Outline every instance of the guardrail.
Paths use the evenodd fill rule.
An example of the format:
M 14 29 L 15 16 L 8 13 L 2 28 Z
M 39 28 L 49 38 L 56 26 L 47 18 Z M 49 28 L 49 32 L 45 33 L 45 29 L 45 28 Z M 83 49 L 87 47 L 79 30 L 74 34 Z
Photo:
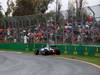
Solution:
M 60 44 L 56 44 L 57 48 L 59 48 L 61 50 L 61 54 L 73 55 L 86 56 L 100 56 L 100 46 L 98 45 L 99 46 L 93 45 L 74 45 L 70 44 L 70 45 L 65 44 L 67 45 Z M 40 48 L 44 46 L 46 46 L 46 44 L 26 44 L 12 43 L 8 44 L 10 43 L 7 43 L 3 44 L 5 43 L 2 44 L 1 42 L 0 46 L 0 50 L 7 50 L 20 51 L 33 51 L 38 48 Z

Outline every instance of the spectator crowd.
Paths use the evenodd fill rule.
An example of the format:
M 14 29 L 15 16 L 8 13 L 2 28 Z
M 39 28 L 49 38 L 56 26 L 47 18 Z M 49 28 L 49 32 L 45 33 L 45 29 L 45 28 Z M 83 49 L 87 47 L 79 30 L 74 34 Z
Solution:
M 77 44 L 87 43 L 85 44 L 90 43 L 90 44 L 93 43 L 100 43 L 100 27 L 99 29 L 100 24 L 92 23 L 80 24 L 82 23 L 72 23 L 58 24 L 51 22 L 52 23 L 44 24 L 38 24 L 34 26 L 36 27 L 32 28 L 15 28 L 10 26 L 4 29 L 0 29 L 0 43 L 48 43 L 46 42 L 59 44 L 62 43 L 71 43 L 75 44 L 79 43 Z

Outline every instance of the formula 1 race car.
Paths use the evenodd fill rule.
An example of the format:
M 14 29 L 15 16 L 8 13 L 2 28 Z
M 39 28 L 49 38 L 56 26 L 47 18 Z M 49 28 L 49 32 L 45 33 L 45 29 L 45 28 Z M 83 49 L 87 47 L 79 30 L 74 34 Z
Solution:
M 55 46 L 48 46 L 38 49 L 35 50 L 35 55 L 56 55 L 54 54 L 59 55 L 60 55 L 60 50 Z

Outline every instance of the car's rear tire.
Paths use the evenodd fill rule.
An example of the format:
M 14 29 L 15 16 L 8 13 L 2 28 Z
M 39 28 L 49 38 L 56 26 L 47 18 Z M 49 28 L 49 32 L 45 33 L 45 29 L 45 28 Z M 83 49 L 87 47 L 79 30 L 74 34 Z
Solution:
M 60 55 L 61 54 L 60 51 L 56 53 L 56 55 Z

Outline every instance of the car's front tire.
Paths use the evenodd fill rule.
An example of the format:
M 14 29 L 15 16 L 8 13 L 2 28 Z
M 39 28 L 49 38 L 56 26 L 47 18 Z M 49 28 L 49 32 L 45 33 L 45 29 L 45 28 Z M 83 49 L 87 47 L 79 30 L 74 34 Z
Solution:
M 39 50 L 36 50 L 35 53 L 35 55 L 39 55 Z

